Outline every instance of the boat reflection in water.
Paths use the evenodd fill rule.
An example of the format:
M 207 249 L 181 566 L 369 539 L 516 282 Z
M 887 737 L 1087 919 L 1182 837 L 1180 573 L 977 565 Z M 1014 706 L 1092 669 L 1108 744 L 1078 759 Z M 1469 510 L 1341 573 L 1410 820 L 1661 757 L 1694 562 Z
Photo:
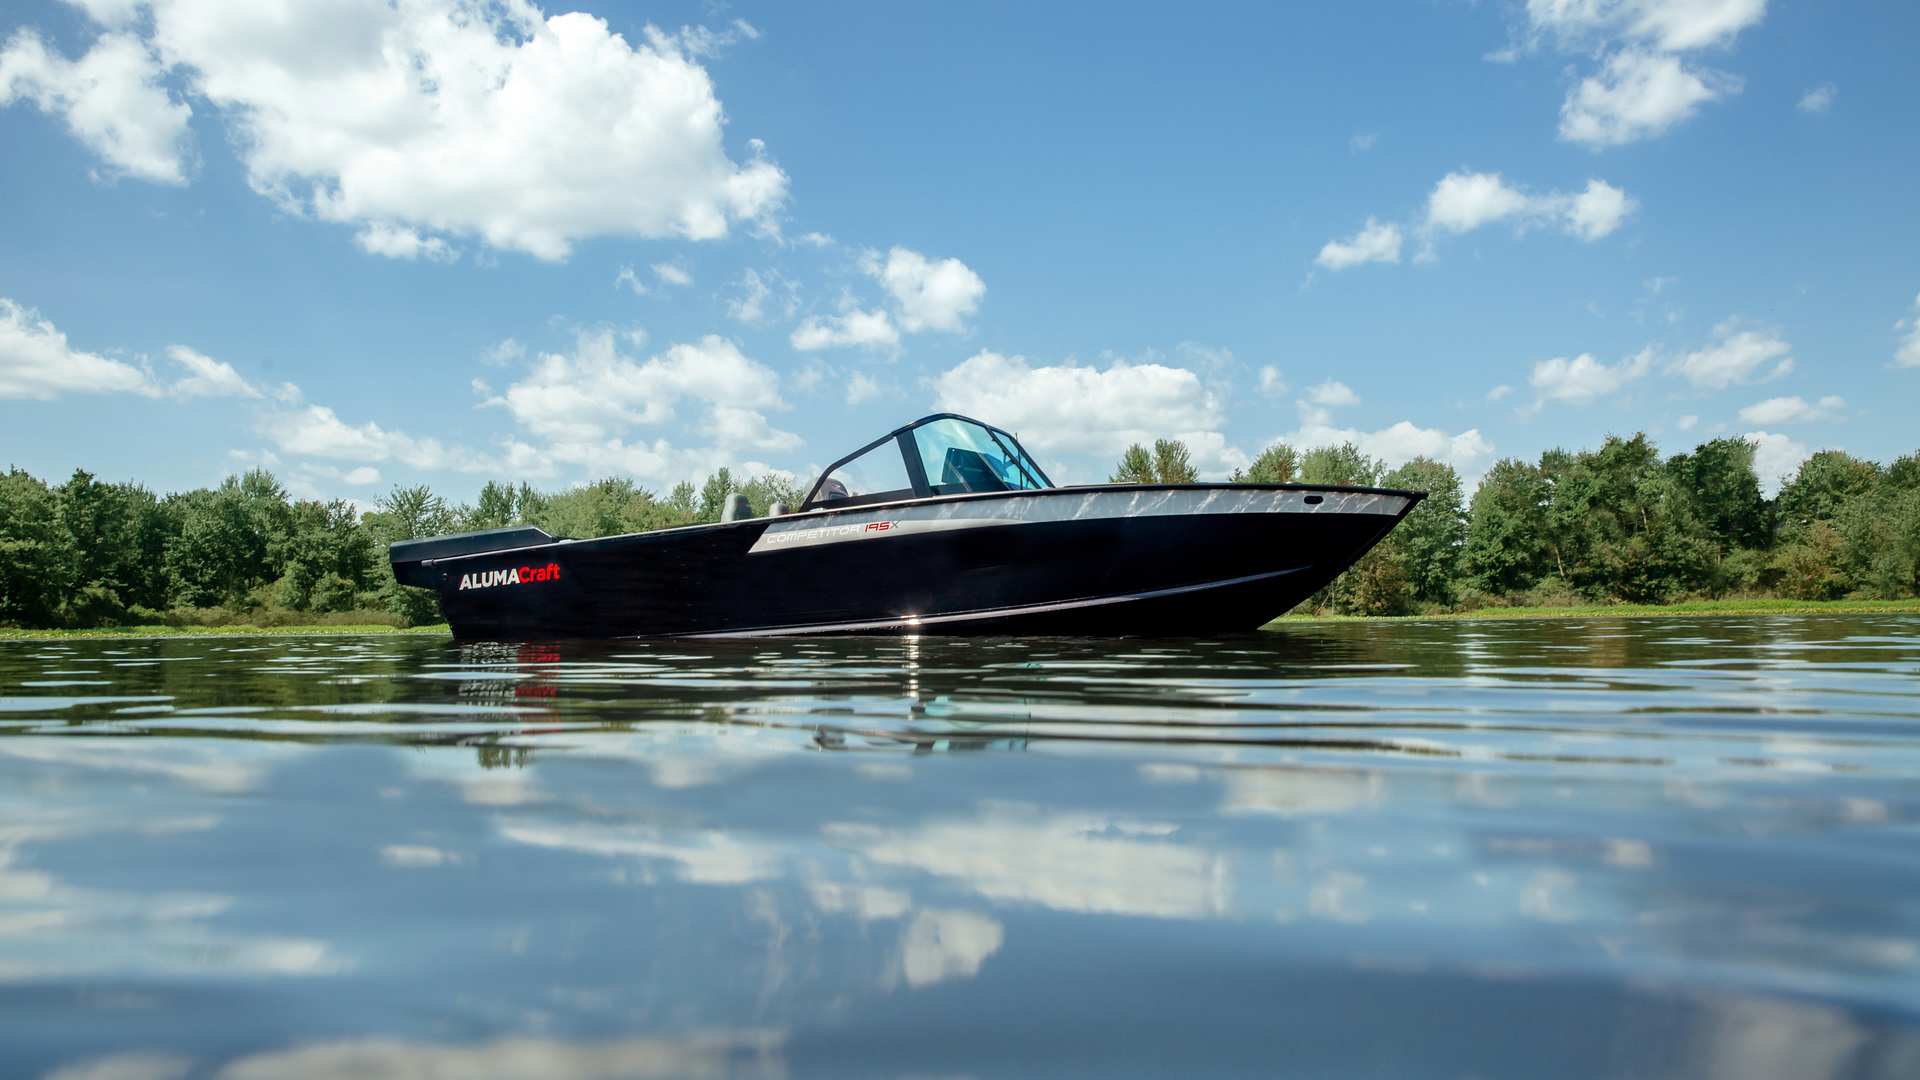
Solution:
M 590 540 L 558 540 L 530 526 L 395 543 L 390 554 L 400 582 L 433 589 L 456 636 L 465 640 L 835 633 L 1184 635 L 1254 630 L 1320 589 L 1385 536 L 1421 499 L 1421 493 L 1371 488 L 1227 484 L 1055 486 L 1012 434 L 955 414 L 934 414 L 891 432 L 828 467 L 794 514 L 775 506 L 770 516 Z

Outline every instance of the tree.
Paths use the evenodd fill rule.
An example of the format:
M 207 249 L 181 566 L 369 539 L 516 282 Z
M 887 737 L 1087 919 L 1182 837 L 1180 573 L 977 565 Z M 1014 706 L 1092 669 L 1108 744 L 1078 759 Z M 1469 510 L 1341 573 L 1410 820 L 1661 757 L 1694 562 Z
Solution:
M 1839 515 L 1843 506 L 1850 501 L 1870 493 L 1880 479 L 1880 468 L 1872 462 L 1856 458 L 1837 450 L 1824 450 L 1816 453 L 1803 462 L 1792 479 L 1784 485 L 1776 501 L 1781 527 L 1784 532 L 1802 530 L 1816 522 L 1831 522 Z
M 1180 440 L 1157 439 L 1151 449 L 1139 444 L 1129 445 L 1109 483 L 1178 484 L 1195 483 L 1198 478 L 1197 469 L 1192 465 L 1189 448 Z
M 1290 445 L 1282 442 L 1270 445 L 1258 455 L 1244 473 L 1235 478 L 1236 482 L 1259 484 L 1282 484 L 1292 482 L 1298 473 L 1299 455 Z
M 1546 514 L 1550 491 L 1541 469 L 1513 458 L 1499 460 L 1482 479 L 1472 499 L 1465 551 L 1465 568 L 1472 586 L 1484 592 L 1497 595 L 1516 593 L 1532 588 L 1554 568 L 1548 552 Z
M 1127 483 L 1150 484 L 1156 482 L 1153 459 L 1149 450 L 1144 445 L 1134 444 L 1128 447 L 1114 472 L 1110 477 L 1109 483 Z
M 376 511 L 368 515 L 367 523 L 382 543 L 440 535 L 455 530 L 456 522 L 444 500 L 425 485 L 407 487 L 396 485 L 391 491 L 376 502 Z
M 1686 490 L 1697 515 L 1723 554 L 1739 548 L 1758 548 L 1768 545 L 1771 530 L 1769 514 L 1754 467 L 1755 445 L 1744 439 L 1729 437 L 1702 443 L 1690 454 L 1674 455 L 1667 466 Z
M 1417 457 L 1382 477 L 1383 486 L 1424 491 L 1428 494 L 1385 540 L 1397 549 L 1404 579 L 1413 597 L 1421 602 L 1450 605 L 1455 601 L 1468 528 L 1459 476 L 1452 466 L 1423 457 Z
M 1320 447 L 1307 451 L 1301 458 L 1299 467 L 1300 481 L 1307 484 L 1341 486 L 1373 486 L 1384 469 L 1382 463 L 1368 456 L 1353 443 L 1348 442 L 1336 447 Z
M 720 520 L 728 496 L 738 490 L 728 467 L 721 467 L 707 478 L 700 491 L 699 520 L 707 522 L 716 522 Z
M 79 560 L 70 536 L 60 525 L 57 496 L 45 483 L 23 471 L 13 467 L 0 477 L 0 622 L 29 627 L 57 626 L 63 617 L 62 604 L 73 583 Z

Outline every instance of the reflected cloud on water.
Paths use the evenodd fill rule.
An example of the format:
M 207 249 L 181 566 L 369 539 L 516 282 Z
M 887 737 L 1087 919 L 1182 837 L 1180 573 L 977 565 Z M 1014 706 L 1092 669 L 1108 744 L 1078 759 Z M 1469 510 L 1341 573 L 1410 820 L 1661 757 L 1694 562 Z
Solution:
M 75 1076 L 646 1075 L 1164 1072 L 1170 1045 L 1193 1071 L 1258 1071 L 1279 1041 L 1303 1072 L 1531 1074 L 1582 1051 L 1595 1073 L 1896 1075 L 1920 1063 L 1911 1032 L 1920 997 L 1920 923 L 1907 840 L 1920 813 L 1920 636 L 1912 619 L 1326 625 L 1216 642 L 866 640 L 457 646 L 429 639 L 78 642 L 0 650 L 0 1011 L 0 1057 Z M 1485 1016 L 1505 1017 L 1496 1042 L 1466 1038 Z M 102 991 L 142 1008 L 107 1010 Z

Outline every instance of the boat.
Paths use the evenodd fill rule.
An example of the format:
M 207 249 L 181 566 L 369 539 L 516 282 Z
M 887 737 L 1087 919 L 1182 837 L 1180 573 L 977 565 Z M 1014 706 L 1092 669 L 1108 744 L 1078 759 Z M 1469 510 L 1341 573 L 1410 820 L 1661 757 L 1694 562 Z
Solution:
M 827 466 L 798 507 L 773 506 L 757 517 L 734 495 L 720 522 L 593 539 L 562 539 L 527 525 L 394 543 L 389 556 L 402 584 L 435 590 L 456 639 L 510 641 L 586 638 L 846 634 L 1066 634 L 1188 636 L 1254 630 L 1318 591 L 1378 543 L 1424 497 L 1421 492 L 1363 487 L 1238 483 L 1056 485 L 1011 432 L 955 413 L 935 413 L 895 429 Z

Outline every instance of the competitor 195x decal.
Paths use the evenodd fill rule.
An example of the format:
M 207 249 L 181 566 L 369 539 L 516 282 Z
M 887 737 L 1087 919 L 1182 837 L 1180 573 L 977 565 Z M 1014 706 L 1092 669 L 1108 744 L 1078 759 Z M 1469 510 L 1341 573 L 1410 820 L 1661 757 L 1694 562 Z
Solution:
M 457 588 L 462 591 L 500 586 L 550 582 L 560 580 L 560 568 L 557 563 L 551 562 L 543 566 L 526 566 L 462 574 Z

